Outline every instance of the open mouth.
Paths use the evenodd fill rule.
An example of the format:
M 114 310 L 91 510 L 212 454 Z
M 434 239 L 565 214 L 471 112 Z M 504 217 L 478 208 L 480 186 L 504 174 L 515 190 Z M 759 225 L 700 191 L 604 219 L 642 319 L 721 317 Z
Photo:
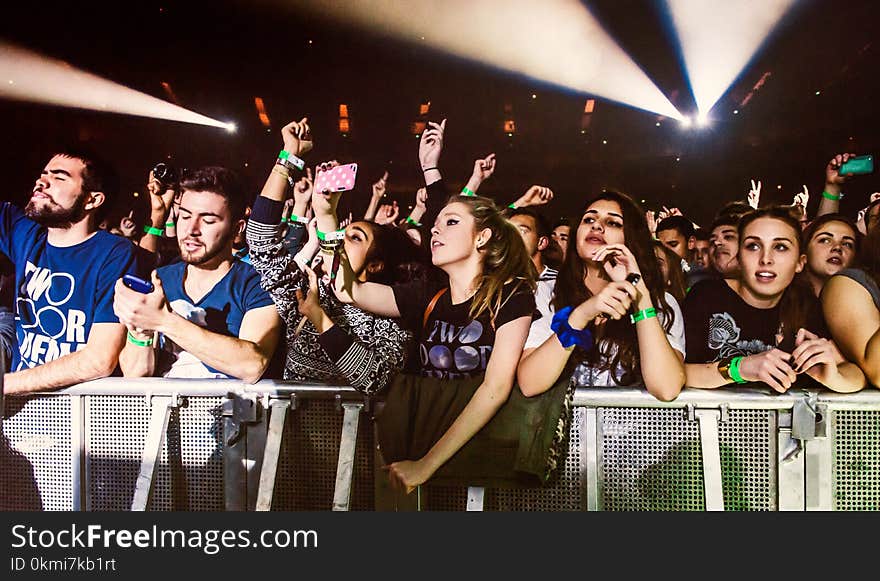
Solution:
M 189 252 L 193 252 L 197 250 L 203 246 L 200 243 L 188 240 L 187 240 L 182 243 L 184 249 Z
M 584 240 L 588 243 L 593 244 L 605 244 L 605 241 L 603 237 L 595 235 L 590 235 Z
M 841 258 L 836 256 L 832 256 L 826 261 L 829 263 L 840 266 L 842 265 L 842 260 Z
M 757 282 L 768 283 L 773 282 L 777 276 L 776 274 L 768 271 L 760 271 L 755 273 L 755 278 L 759 281 Z
M 431 245 L 431 247 L 432 251 L 444 245 L 443 243 L 437 240 L 432 240 Z

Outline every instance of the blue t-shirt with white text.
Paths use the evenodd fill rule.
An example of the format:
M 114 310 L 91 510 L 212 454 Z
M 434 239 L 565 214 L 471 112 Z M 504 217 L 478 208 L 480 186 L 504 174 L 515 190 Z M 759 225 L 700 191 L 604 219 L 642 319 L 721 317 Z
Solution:
M 84 241 L 70 247 L 56 247 L 48 243 L 46 229 L 25 216 L 22 210 L 9 202 L 2 202 L 0 206 L 0 250 L 15 264 L 15 325 L 18 348 L 13 354 L 11 370 L 17 371 L 37 366 L 85 348 L 93 323 L 119 323 L 113 309 L 114 284 L 126 273 L 138 274 L 133 246 L 130 241 L 100 230 Z

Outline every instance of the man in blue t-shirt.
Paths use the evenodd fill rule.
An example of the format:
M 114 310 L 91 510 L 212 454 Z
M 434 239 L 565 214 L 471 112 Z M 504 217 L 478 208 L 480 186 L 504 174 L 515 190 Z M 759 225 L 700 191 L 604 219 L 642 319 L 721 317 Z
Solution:
M 8 202 L 0 203 L 0 250 L 15 265 L 15 325 L 17 348 L 13 353 L 11 372 L 5 376 L 5 393 L 12 394 L 45 391 L 110 375 L 114 370 L 125 339 L 125 329 L 112 311 L 113 286 L 122 274 L 135 271 L 135 257 L 131 242 L 100 230 L 97 226 L 115 189 L 114 173 L 106 164 L 90 153 L 70 150 L 54 155 L 42 171 L 24 211 Z
M 245 196 L 238 180 L 232 171 L 219 167 L 205 167 L 188 174 L 180 183 L 182 192 L 176 228 L 181 261 L 160 268 L 152 274 L 153 291 L 145 294 L 127 288 L 121 281 L 117 282 L 114 309 L 129 331 L 127 343 L 120 356 L 120 366 L 125 376 L 153 376 L 199 378 L 217 378 L 232 377 L 255 383 L 263 375 L 274 353 L 281 330 L 281 320 L 271 297 L 260 285 L 260 276 L 252 266 L 233 257 L 232 246 L 234 238 L 244 227 Z

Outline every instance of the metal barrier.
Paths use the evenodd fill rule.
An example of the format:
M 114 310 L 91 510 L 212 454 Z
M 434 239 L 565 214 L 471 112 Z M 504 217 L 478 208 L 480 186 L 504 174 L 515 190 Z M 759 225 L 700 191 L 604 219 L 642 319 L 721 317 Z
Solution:
M 0 509 L 9 510 L 372 510 L 390 507 L 378 473 L 372 412 L 377 404 L 351 388 L 264 381 L 253 386 L 232 380 L 185 380 L 109 378 L 30 398 L 6 398 L 0 459 Z M 420 510 L 872 510 L 880 508 L 880 392 L 872 387 L 853 395 L 793 390 L 782 396 L 759 390 L 685 390 L 674 402 L 660 402 L 641 389 L 577 389 L 572 413 L 568 452 L 556 478 L 543 488 L 511 489 L 423 486 L 417 496 Z

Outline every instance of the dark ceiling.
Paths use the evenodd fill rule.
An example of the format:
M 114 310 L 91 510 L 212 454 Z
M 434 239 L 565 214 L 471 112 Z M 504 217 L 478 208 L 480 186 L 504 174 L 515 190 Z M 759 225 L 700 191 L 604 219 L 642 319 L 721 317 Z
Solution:
M 366 205 L 370 182 L 389 169 L 391 193 L 407 206 L 420 179 L 416 140 L 409 128 L 422 101 L 431 101 L 431 119 L 448 118 L 447 143 L 441 166 L 452 186 L 462 186 L 476 157 L 496 151 L 499 169 L 483 190 L 506 204 L 533 183 L 551 186 L 557 197 L 545 213 L 552 218 L 578 209 L 588 195 L 605 187 L 623 189 L 653 208 L 676 204 L 702 223 L 725 201 L 744 196 L 751 177 L 763 180 L 765 201 L 787 202 L 806 183 L 816 205 L 825 163 L 837 151 L 878 152 L 878 49 L 876 41 L 880 2 L 869 0 L 842 2 L 801 0 L 716 108 L 718 120 L 708 130 L 686 132 L 670 121 L 655 127 L 656 115 L 599 100 L 586 135 L 579 125 L 586 95 L 576 94 L 414 45 L 401 43 L 263 2 L 32 2 L 8 12 L 0 27 L 1 37 L 154 96 L 167 98 L 160 83 L 168 82 L 183 106 L 221 120 L 234 119 L 240 129 L 234 136 L 218 129 L 164 121 L 0 101 L 5 153 L 0 163 L 8 199 L 23 200 L 46 159 L 60 143 L 83 141 L 117 164 L 128 193 L 141 190 L 147 173 L 154 162 L 165 160 L 183 167 L 220 163 L 240 170 L 256 194 L 280 146 L 279 130 L 288 120 L 308 114 L 316 137 L 315 162 L 332 158 L 361 164 L 359 185 L 344 201 L 357 213 Z M 605 0 L 587 3 L 621 45 L 683 112 L 693 108 L 680 62 L 656 4 L 648 0 Z M 880 184 L 874 175 L 853 182 L 843 209 L 854 213 Z M 338 104 L 348 103 L 353 128 L 346 137 L 336 130 Z M 518 131 L 512 138 L 502 131 L 505 104 L 511 104 Z M 253 97 L 263 98 L 272 124 L 269 132 L 258 120 Z M 731 114 L 767 71 L 771 73 L 738 115 Z

